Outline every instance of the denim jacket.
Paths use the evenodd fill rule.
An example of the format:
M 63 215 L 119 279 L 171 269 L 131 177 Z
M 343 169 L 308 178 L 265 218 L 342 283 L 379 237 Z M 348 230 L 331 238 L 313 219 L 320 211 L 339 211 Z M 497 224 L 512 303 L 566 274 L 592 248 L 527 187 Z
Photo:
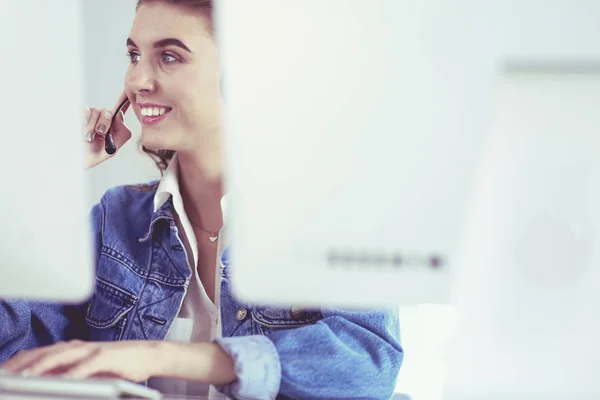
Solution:
M 72 339 L 99 341 L 138 340 L 161 340 L 165 338 L 171 323 L 177 316 L 191 277 L 184 251 L 176 227 L 172 202 L 168 201 L 154 213 L 153 200 L 157 184 L 111 188 L 92 209 L 92 224 L 96 266 L 95 292 L 87 303 L 80 305 L 65 305 L 26 301 L 6 301 L 0 304 L 0 362 L 5 360 L 20 350 Z M 229 397 L 239 399 L 387 399 L 392 396 L 404 353 L 399 342 L 399 324 L 395 310 L 355 311 L 326 308 L 308 310 L 291 307 L 279 308 L 257 304 L 244 304 L 234 297 L 230 290 L 229 279 L 232 273 L 227 248 L 221 255 L 220 288 L 222 336 L 215 340 L 234 360 L 237 379 L 233 384 L 217 388 Z

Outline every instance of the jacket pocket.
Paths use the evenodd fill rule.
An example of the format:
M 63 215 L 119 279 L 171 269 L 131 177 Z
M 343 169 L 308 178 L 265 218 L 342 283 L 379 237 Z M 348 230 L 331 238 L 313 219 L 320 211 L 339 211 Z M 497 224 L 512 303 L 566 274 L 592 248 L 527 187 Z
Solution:
M 267 334 L 284 329 L 291 329 L 313 324 L 324 318 L 319 310 L 312 310 L 295 307 L 283 308 L 267 306 L 259 306 L 252 309 L 251 314 L 253 319 L 260 327 L 259 331 L 265 334 Z
M 112 341 L 121 340 L 127 320 L 127 315 L 134 307 L 137 301 L 137 297 L 120 288 L 115 285 L 96 277 L 96 285 L 94 294 L 89 303 L 86 315 L 86 322 L 91 327 L 90 339 L 94 341 Z

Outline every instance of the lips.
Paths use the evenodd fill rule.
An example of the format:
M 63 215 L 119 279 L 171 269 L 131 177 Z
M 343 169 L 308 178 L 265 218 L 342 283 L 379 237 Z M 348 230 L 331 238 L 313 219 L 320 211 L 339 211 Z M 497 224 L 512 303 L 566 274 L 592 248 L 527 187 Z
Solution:
M 151 125 L 156 124 L 160 122 L 166 118 L 172 109 L 172 108 L 156 104 L 144 103 L 137 103 L 140 107 L 141 121 L 143 125 Z

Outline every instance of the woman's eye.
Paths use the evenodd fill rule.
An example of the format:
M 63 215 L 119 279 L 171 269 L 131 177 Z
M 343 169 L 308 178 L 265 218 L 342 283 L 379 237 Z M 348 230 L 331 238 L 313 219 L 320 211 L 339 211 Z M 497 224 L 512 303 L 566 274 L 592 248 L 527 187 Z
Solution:
M 132 52 L 128 52 L 128 57 L 131 63 L 134 64 L 138 62 L 139 62 L 140 56 L 141 55 Z
M 168 54 L 163 54 L 160 61 L 166 64 L 170 64 L 175 62 L 179 62 L 179 59 L 172 55 Z M 140 61 L 141 57 L 139 54 L 133 52 L 129 52 L 128 51 L 127 56 L 132 64 L 136 64 Z
M 170 63 L 178 61 L 174 56 L 168 54 L 164 54 L 162 58 L 162 61 L 166 63 Z

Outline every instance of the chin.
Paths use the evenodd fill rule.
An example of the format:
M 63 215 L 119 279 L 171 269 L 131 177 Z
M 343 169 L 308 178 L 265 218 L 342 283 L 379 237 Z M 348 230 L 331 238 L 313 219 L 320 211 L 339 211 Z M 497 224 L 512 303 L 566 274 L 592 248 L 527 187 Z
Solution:
M 151 150 L 157 151 L 158 150 L 171 150 L 176 151 L 180 150 L 184 142 L 186 141 L 182 140 L 185 136 L 185 132 L 175 128 L 169 128 L 165 129 L 162 125 L 159 130 L 151 126 L 142 126 L 140 140 L 141 145 Z
M 141 145 L 150 150 L 156 151 L 169 148 L 168 144 L 163 136 L 158 134 L 154 132 L 149 132 L 142 129 L 140 141 Z

